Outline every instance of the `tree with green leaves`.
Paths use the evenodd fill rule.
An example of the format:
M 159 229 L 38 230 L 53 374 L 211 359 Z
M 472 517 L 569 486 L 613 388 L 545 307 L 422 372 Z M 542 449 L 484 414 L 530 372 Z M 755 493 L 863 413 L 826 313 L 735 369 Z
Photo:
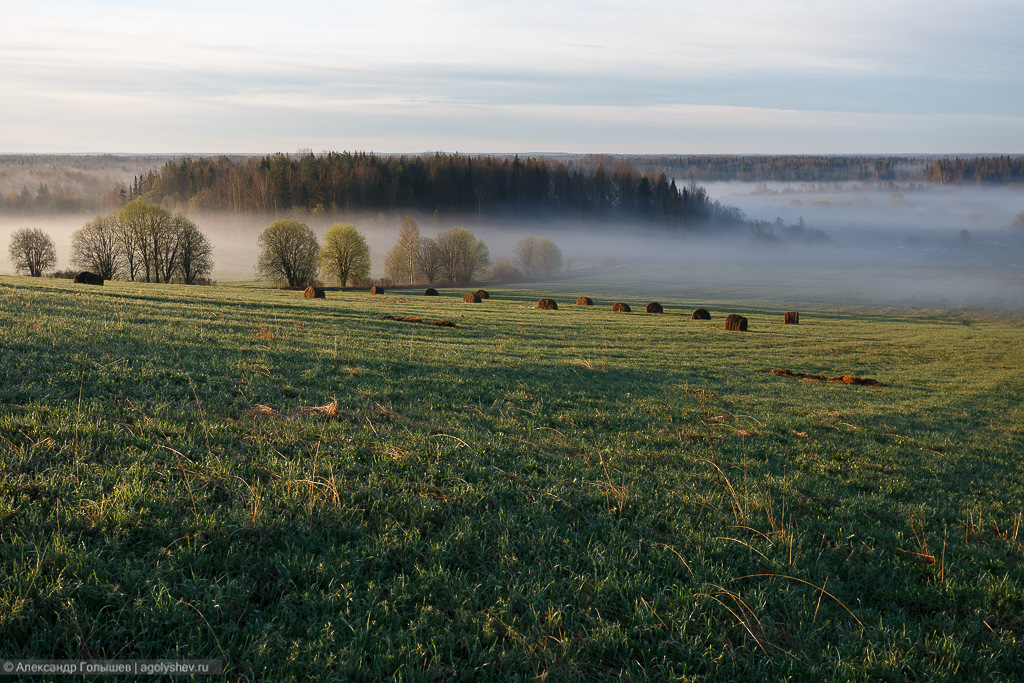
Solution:
M 259 235 L 258 241 L 261 251 L 257 261 L 256 274 L 261 279 L 272 282 L 285 282 L 288 287 L 307 286 L 317 278 L 320 246 L 314 233 L 306 224 L 294 219 L 280 219 L 273 223 Z
M 336 278 L 343 288 L 349 282 L 368 280 L 371 265 L 369 245 L 353 224 L 334 223 L 330 226 L 325 235 L 325 244 L 320 253 L 320 265 L 324 274 Z
M 161 276 L 173 270 L 173 263 L 168 264 L 167 259 L 173 261 L 174 255 L 172 216 L 169 211 L 158 205 L 149 203 L 141 199 L 134 199 L 123 206 L 116 216 L 118 243 L 128 269 L 130 280 L 143 279 L 147 282 L 170 281 Z
M 44 270 L 51 268 L 56 264 L 56 252 L 54 243 L 51 237 L 39 228 L 21 228 L 12 233 L 9 245 L 9 256 L 18 271 L 27 271 L 31 277 L 41 277 Z
M 124 273 L 131 280 L 143 279 L 148 282 L 163 282 L 180 281 L 190 285 L 207 280 L 213 268 L 212 246 L 193 221 L 180 213 L 172 213 L 162 207 L 137 198 L 130 201 L 116 212 L 96 217 L 72 235 L 72 263 L 108 279 Z

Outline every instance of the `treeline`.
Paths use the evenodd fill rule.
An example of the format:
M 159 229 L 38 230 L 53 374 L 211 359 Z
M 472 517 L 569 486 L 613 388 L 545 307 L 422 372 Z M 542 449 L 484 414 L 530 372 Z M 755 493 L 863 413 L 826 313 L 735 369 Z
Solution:
M 835 156 L 709 155 L 669 156 L 657 155 L 613 156 L 607 155 L 589 155 L 578 158 L 577 163 L 587 169 L 612 163 L 623 163 L 636 168 L 642 173 L 665 172 L 669 177 L 706 182 L 788 182 L 829 183 L 836 182 L 891 183 L 926 182 L 941 184 L 1012 184 L 1024 182 L 1024 157 L 1000 156 L 956 157 L 922 156 Z
M 784 155 L 691 155 L 677 156 L 655 155 L 614 157 L 645 172 L 657 168 L 672 177 L 703 182 L 866 182 L 897 182 L 922 181 L 928 160 L 922 157 L 885 156 L 879 157 L 860 156 Z M 602 155 L 582 157 L 581 162 L 591 166 L 606 162 L 609 157 Z
M 16 155 L 0 155 L 0 214 L 46 214 L 89 213 L 112 210 L 126 202 L 128 183 L 132 177 L 156 168 L 170 157 L 166 155 L 80 155 L 34 154 Z
M 13 213 L 77 213 L 94 210 L 101 202 L 95 197 L 84 196 L 81 192 L 60 187 L 51 190 L 48 184 L 42 183 L 34 193 L 24 186 L 19 192 L 12 192 L 5 196 L 0 196 L 0 212 Z
M 663 171 L 642 171 L 620 159 L 595 165 L 546 157 L 469 156 L 437 153 L 414 156 L 332 152 L 327 154 L 277 155 L 240 159 L 184 158 L 168 161 L 162 168 L 135 179 L 129 188 L 129 197 L 194 210 L 272 213 L 299 209 L 313 213 L 347 211 L 416 211 L 448 219 L 493 217 L 512 218 L 643 220 L 675 227 L 692 227 L 716 220 L 734 221 L 736 214 L 712 201 L 704 188 L 692 182 L 680 187 Z
M 998 157 L 987 157 L 947 158 L 935 160 L 927 167 L 925 179 L 930 182 L 942 184 L 1009 184 L 1024 183 L 1024 157 L 996 156 Z

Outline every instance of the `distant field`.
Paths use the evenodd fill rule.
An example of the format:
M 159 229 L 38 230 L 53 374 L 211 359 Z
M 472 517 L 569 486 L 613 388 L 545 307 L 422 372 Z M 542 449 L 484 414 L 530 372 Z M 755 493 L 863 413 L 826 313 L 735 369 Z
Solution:
M 421 288 L 392 290 L 386 296 L 328 291 L 327 300 L 306 300 L 293 291 L 119 283 L 90 288 L 64 280 L 0 277 L 0 658 L 221 659 L 229 675 L 249 679 L 576 679 L 1021 680 L 1024 674 L 1024 324 L 1005 316 L 855 309 L 815 304 L 793 326 L 767 301 L 661 299 L 666 315 L 642 314 L 648 299 L 624 298 L 634 313 L 611 313 L 611 306 L 627 289 L 594 280 L 578 291 L 493 290 L 482 304 L 462 304 L 462 288 L 423 298 Z M 812 375 L 873 377 L 884 387 L 797 379 L 764 372 L 778 367 Z M 384 315 L 452 321 L 455 328 L 382 320 Z M 748 333 L 723 330 L 729 312 L 748 317 Z M 556 298 L 558 311 L 534 310 L 540 295 Z M 689 319 L 700 306 L 711 309 L 709 322 Z M 572 305 L 583 293 L 596 299 L 594 308 Z

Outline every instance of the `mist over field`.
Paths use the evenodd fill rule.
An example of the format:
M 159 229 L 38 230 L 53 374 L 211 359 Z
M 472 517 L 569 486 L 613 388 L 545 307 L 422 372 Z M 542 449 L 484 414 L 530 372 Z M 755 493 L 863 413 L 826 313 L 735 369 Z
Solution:
M 984 309 L 1018 311 L 1024 298 L 1024 228 L 1012 224 L 1024 207 L 1024 192 L 1018 189 L 951 186 L 778 183 L 713 183 L 706 185 L 713 200 L 741 209 L 749 220 L 762 221 L 760 239 L 748 228 L 724 231 L 671 233 L 646 226 L 565 222 L 479 222 L 473 217 L 435 222 L 428 216 L 416 216 L 425 238 L 456 224 L 470 229 L 487 244 L 492 261 L 513 258 L 513 246 L 525 234 L 551 237 L 563 251 L 566 271 L 554 282 L 528 284 L 555 292 L 588 292 L 641 299 L 676 298 L 697 303 L 731 299 L 755 300 L 793 307 L 818 303 Z M 222 284 L 255 282 L 254 267 L 258 253 L 257 236 L 274 219 L 262 216 L 201 214 L 192 216 L 215 246 L 213 279 Z M 383 275 L 383 259 L 397 238 L 402 215 L 352 215 L 301 217 L 321 237 L 332 222 L 352 222 L 362 232 L 371 248 L 374 278 Z M 93 216 L 87 215 L 22 217 L 0 216 L 1 271 L 15 272 L 6 252 L 12 230 L 36 226 L 48 232 L 57 243 L 58 268 L 69 268 L 71 234 Z M 803 219 L 804 231 L 792 230 Z

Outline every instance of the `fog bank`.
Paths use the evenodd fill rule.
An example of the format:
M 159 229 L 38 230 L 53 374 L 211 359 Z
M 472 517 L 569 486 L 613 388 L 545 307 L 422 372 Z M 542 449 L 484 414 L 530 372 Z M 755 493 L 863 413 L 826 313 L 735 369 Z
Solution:
M 672 298 L 695 303 L 732 299 L 757 300 L 792 308 L 807 304 L 852 303 L 863 305 L 931 307 L 1019 311 L 1024 300 L 1024 228 L 1012 225 L 1024 207 L 1022 189 L 949 187 L 718 183 L 708 187 L 712 198 L 744 210 L 747 218 L 765 221 L 769 229 L 756 240 L 749 229 L 676 233 L 628 224 L 551 223 L 441 219 L 417 216 L 424 238 L 458 224 L 471 230 L 487 244 L 492 260 L 513 259 L 514 244 L 526 233 L 552 238 L 563 251 L 566 272 L 550 283 L 505 283 L 567 292 L 596 293 L 651 300 Z M 259 251 L 256 237 L 274 220 L 267 216 L 199 215 L 193 217 L 214 245 L 214 279 L 221 283 L 255 283 L 254 267 Z M 371 247 L 374 277 L 382 276 L 384 257 L 397 238 L 403 214 L 303 217 L 321 239 L 330 222 L 354 222 Z M 50 233 L 57 245 L 59 269 L 70 268 L 70 237 L 91 215 L 25 218 L 0 216 L 0 272 L 14 274 L 7 252 L 11 232 L 20 227 L 38 227 Z M 804 219 L 805 232 L 785 229 Z M 826 240 L 806 239 L 820 231 L 825 233 Z

